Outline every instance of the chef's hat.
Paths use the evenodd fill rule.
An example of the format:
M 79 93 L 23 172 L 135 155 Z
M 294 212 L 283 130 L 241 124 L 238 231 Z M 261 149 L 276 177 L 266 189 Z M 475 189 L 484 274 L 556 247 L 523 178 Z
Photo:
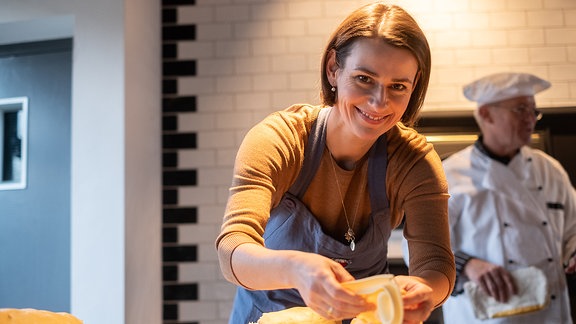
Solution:
M 525 73 L 496 73 L 481 78 L 463 87 L 463 91 L 464 95 L 468 100 L 477 102 L 478 107 L 487 104 L 522 96 L 532 96 L 550 87 L 550 82 L 542 79 L 534 75 Z

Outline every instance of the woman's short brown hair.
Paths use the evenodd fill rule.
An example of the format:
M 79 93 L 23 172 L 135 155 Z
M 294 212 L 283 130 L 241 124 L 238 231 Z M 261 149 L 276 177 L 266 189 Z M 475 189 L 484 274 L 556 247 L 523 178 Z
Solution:
M 413 126 L 417 118 L 418 113 L 423 104 L 429 81 L 431 65 L 431 57 L 429 45 L 423 32 L 411 15 L 398 6 L 381 3 L 374 3 L 363 6 L 351 13 L 339 26 L 331 36 L 323 55 L 321 70 L 321 100 L 323 105 L 330 106 L 334 105 L 336 100 L 336 94 L 331 90 L 332 86 L 327 77 L 326 65 L 331 51 L 335 50 L 336 64 L 342 67 L 355 41 L 361 38 L 369 38 L 380 39 L 392 46 L 409 50 L 417 60 L 418 64 L 417 82 L 405 112 L 402 117 L 401 121 L 408 126 Z

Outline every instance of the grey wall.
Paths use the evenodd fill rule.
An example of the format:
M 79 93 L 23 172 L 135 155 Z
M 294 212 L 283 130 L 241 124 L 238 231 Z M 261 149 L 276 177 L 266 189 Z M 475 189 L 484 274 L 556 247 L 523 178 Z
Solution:
M 0 307 L 51 309 L 55 311 L 70 311 L 70 144 L 71 60 L 71 40 L 37 43 L 33 48 L 20 46 L 0 47 L 0 56 L 8 50 L 13 54 L 0 58 L 0 98 L 27 96 L 29 100 L 28 149 L 28 181 L 26 189 L 0 191 Z

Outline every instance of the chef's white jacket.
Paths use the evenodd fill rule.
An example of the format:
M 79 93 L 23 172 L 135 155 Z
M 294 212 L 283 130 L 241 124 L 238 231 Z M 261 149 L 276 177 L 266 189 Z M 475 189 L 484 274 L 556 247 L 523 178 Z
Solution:
M 484 324 L 503 323 L 571 323 L 569 299 L 564 270 L 564 264 L 576 250 L 576 194 L 567 174 L 558 161 L 540 151 L 526 146 L 506 165 L 491 158 L 472 145 L 446 159 L 443 163 L 449 185 L 449 212 L 452 249 L 500 265 L 509 270 L 532 266 L 542 269 L 547 277 L 551 301 L 545 309 L 528 314 L 483 321 L 476 319 L 470 302 L 464 293 L 449 298 L 443 306 L 445 324 L 480 323 Z M 468 280 L 463 276 L 459 276 L 459 280 Z

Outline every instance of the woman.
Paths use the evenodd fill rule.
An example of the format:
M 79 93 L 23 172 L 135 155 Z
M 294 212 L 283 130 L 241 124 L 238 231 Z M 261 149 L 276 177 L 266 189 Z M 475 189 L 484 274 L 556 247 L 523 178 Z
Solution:
M 331 37 L 322 60 L 322 106 L 296 105 L 270 115 L 249 131 L 239 149 L 235 164 L 233 181 L 221 231 L 216 242 L 221 268 L 225 278 L 239 286 L 229 323 L 256 322 L 262 313 L 306 305 L 327 319 L 348 319 L 375 307 L 341 286 L 342 282 L 388 272 L 387 245 L 391 230 L 405 220 L 404 233 L 410 248 L 410 276 L 395 276 L 403 292 L 405 323 L 420 322 L 428 318 L 433 308 L 442 304 L 452 290 L 455 275 L 453 255 L 450 249 L 447 216 L 447 187 L 440 160 L 430 144 L 406 124 L 413 125 L 424 99 L 430 74 L 430 50 L 425 36 L 411 16 L 398 6 L 376 3 L 361 7 L 344 20 Z

